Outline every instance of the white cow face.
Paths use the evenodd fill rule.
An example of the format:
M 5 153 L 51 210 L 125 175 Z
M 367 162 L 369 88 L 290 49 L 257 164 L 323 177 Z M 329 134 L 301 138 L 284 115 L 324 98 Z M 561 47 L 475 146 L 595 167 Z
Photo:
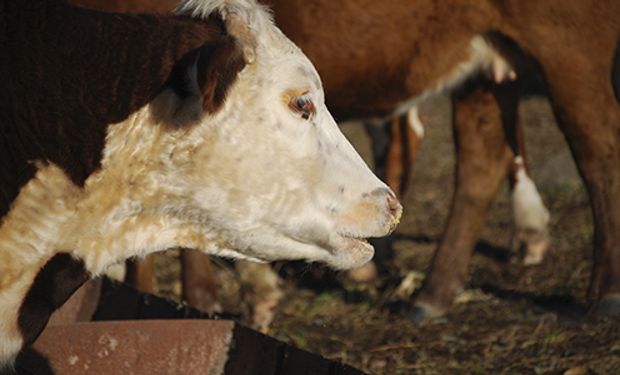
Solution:
M 259 36 L 252 62 L 243 70 L 229 93 L 224 108 L 214 116 L 204 118 L 189 137 L 210 140 L 196 147 L 195 157 L 202 161 L 193 176 L 196 180 L 195 201 L 222 230 L 221 234 L 230 249 L 248 256 L 264 260 L 283 259 L 303 259 L 324 261 L 337 268 L 347 268 L 363 264 L 373 256 L 373 249 L 363 238 L 387 235 L 395 228 L 402 210 L 394 195 L 386 185 L 376 178 L 340 131 L 324 103 L 324 96 L 319 76 L 311 63 L 296 46 L 273 26 L 270 31 Z
M 244 69 L 229 94 L 223 110 L 212 117 L 204 118 L 199 126 L 187 136 L 210 140 L 196 147 L 195 156 L 201 162 L 193 173 L 195 180 L 195 204 L 201 207 L 221 229 L 229 248 L 249 256 L 264 260 L 283 259 L 303 259 L 324 261 L 337 268 L 346 268 L 363 264 L 373 256 L 373 249 L 363 238 L 387 235 L 394 229 L 400 217 L 401 208 L 394 195 L 386 185 L 376 178 L 340 131 L 326 107 L 319 77 L 309 60 L 280 33 L 273 33 L 273 44 L 258 48 L 255 61 Z
M 149 216 L 148 223 L 156 221 L 150 235 L 133 235 L 132 246 L 159 247 L 185 246 L 219 255 L 265 261 L 281 259 L 301 259 L 324 262 L 335 268 L 344 269 L 359 266 L 371 259 L 374 251 L 365 238 L 384 236 L 392 232 L 399 221 L 402 209 L 393 192 L 373 174 L 343 135 L 324 104 L 324 97 L 318 73 L 303 53 L 276 28 L 265 13 L 262 23 L 241 26 L 240 38 L 248 62 L 229 89 L 225 102 L 215 113 L 203 114 L 200 105 L 192 107 L 190 98 L 178 109 L 179 98 L 171 92 L 164 92 L 145 113 L 136 115 L 134 119 L 111 127 L 101 173 L 89 183 L 109 190 L 112 183 L 105 175 L 120 177 L 124 182 L 113 182 L 129 190 L 121 202 L 138 216 Z M 200 73 L 194 65 L 188 72 L 188 77 L 200 77 Z M 93 207 L 102 206 L 100 201 L 92 197 Z M 125 209 L 116 209 L 115 217 L 128 216 L 119 212 Z M 152 251 L 135 249 L 138 254 Z

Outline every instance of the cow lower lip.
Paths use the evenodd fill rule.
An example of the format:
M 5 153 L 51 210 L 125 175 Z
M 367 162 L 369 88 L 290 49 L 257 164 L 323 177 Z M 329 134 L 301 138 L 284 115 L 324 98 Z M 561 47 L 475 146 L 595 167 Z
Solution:
M 372 248 L 372 244 L 371 246 L 367 238 L 349 238 L 352 240 L 360 243 L 365 247 Z
M 359 267 L 371 260 L 374 255 L 374 247 L 364 238 L 360 238 L 343 235 L 339 236 L 342 241 L 333 254 L 339 261 L 335 264 L 336 268 L 347 269 Z
M 362 247 L 370 250 L 374 250 L 374 249 L 366 237 L 358 237 L 350 235 L 342 234 L 340 234 L 340 236 L 345 242 L 348 246 L 346 247 L 357 247 L 361 246 Z
M 367 239 L 362 239 L 352 238 L 352 240 L 357 242 L 363 249 L 373 253 L 374 256 L 374 247 L 369 243 Z

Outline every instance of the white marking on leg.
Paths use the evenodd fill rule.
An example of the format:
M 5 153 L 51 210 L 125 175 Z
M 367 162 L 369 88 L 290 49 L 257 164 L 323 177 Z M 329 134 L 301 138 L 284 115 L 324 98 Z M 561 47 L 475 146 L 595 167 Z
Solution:
M 500 84 L 508 80 L 511 81 L 515 81 L 517 77 L 516 73 L 509 63 L 501 56 L 497 53 L 492 60 L 491 68 L 493 79 L 496 84 Z
M 420 119 L 419 114 L 418 107 L 414 105 L 408 112 L 407 118 L 409 126 L 410 126 L 419 139 L 424 138 L 425 132 L 424 125 Z
M 546 230 L 550 217 L 549 213 L 534 183 L 527 174 L 521 157 L 517 156 L 514 161 L 517 166 L 517 170 L 515 178 L 516 182 L 512 194 L 515 223 L 519 229 L 535 229 L 539 231 Z
M 548 232 L 548 227 L 550 215 L 534 183 L 528 175 L 527 175 L 522 157 L 516 156 L 514 162 L 517 168 L 515 176 L 516 181 L 512 193 L 513 207 L 513 211 L 516 230 L 516 240 L 520 241 L 526 245 L 526 252 L 524 263 L 529 264 L 533 264 L 540 263 L 549 245 Z

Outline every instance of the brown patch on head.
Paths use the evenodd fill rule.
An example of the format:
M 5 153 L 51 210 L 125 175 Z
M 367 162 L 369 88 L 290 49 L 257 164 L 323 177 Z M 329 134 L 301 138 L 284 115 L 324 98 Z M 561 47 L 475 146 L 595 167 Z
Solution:
M 52 313 L 66 301 L 89 277 L 81 260 L 77 260 L 67 253 L 60 253 L 52 257 L 38 273 L 20 308 L 18 318 L 18 326 L 26 343 L 33 342 L 46 325 Z

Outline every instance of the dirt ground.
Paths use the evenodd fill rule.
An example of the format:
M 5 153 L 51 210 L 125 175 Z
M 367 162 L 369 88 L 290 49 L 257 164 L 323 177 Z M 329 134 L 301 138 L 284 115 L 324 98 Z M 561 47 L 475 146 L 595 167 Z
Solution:
M 413 286 L 419 286 L 441 235 L 448 211 L 453 187 L 454 158 L 450 121 L 450 104 L 447 98 L 439 98 L 423 106 L 422 112 L 427 128 L 427 135 L 412 177 L 411 187 L 403 202 L 405 209 L 403 220 L 396 234 L 395 259 L 390 263 L 388 275 L 372 285 L 352 285 L 344 276 L 317 265 L 286 263 L 274 265 L 284 279 L 286 294 L 269 334 L 281 340 L 332 359 L 342 361 L 373 374 L 620 374 L 620 319 L 597 319 L 587 315 L 586 293 L 591 264 L 592 223 L 587 198 L 563 139 L 557 129 L 546 98 L 533 98 L 525 101 L 519 110 L 526 123 L 527 146 L 534 178 L 552 215 L 551 230 L 553 238 L 550 252 L 542 265 L 526 267 L 507 255 L 512 233 L 511 210 L 507 183 L 498 196 L 490 214 L 471 266 L 471 282 L 452 311 L 444 317 L 416 325 L 405 318 L 401 311 L 409 302 Z M 218 272 L 227 300 L 223 301 L 225 310 L 248 322 L 248 311 L 233 268 L 226 261 L 219 261 Z M 160 274 L 161 293 L 179 296 L 178 267 L 169 265 Z M 364 156 L 368 154 L 368 142 L 359 124 L 343 125 L 343 130 Z

